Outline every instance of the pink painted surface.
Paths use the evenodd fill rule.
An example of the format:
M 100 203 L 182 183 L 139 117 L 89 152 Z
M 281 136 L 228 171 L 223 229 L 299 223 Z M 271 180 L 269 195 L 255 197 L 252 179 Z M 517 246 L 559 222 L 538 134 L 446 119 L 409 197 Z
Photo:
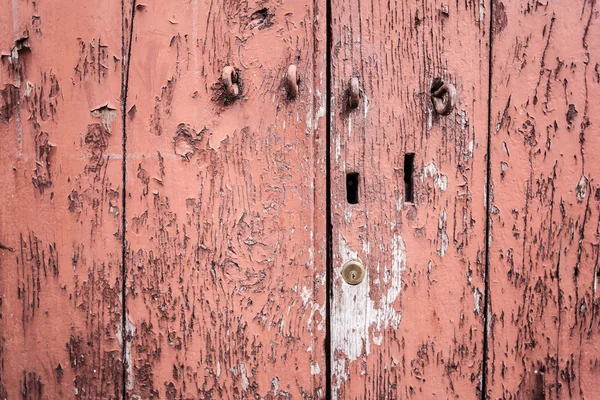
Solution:
M 436 2 L 398 1 L 332 1 L 332 130 L 331 153 L 333 244 L 333 292 L 331 320 L 332 398 L 348 399 L 361 398 L 477 398 L 481 381 L 485 260 L 485 156 L 487 144 L 488 54 L 489 19 L 485 18 L 485 7 L 477 2 L 450 2 L 445 6 Z M 456 108 L 447 116 L 436 115 L 430 96 L 432 81 L 438 77 L 454 85 L 457 91 Z M 352 259 L 358 259 L 366 265 L 367 277 L 360 285 L 350 286 L 340 278 L 341 265 Z M 359 204 L 348 204 L 346 196 L 346 173 L 360 172 Z M 408 199 L 404 183 L 404 156 L 414 153 L 414 200 Z M 362 91 L 358 109 L 348 109 L 348 84 L 351 77 L 358 77 Z
M 597 288 L 600 215 L 599 166 L 595 154 L 600 147 L 599 65 L 600 55 L 598 8 L 595 1 L 547 2 L 502 1 L 494 4 L 494 22 L 492 88 L 492 192 L 490 254 L 491 321 L 488 386 L 490 398 L 525 399 L 598 399 L 597 383 L 599 371 L 600 355 Z
M 122 138 L 119 104 L 121 92 L 121 6 L 114 2 L 35 2 L 14 0 L 0 2 L 0 135 L 2 142 L 0 149 L 0 316 L 0 398 L 17 399 L 94 398 L 120 398 L 122 394 L 121 327 L 121 208 L 122 174 L 121 170 Z
M 375 0 L 330 1 L 331 37 L 327 40 L 327 0 L 265 1 L 84 2 L 0 1 L 0 268 L 0 399 L 107 398 L 326 398 L 330 378 L 332 398 L 387 398 L 594 399 L 599 361 L 597 291 L 600 219 L 597 163 L 599 106 L 598 9 L 595 1 L 391 2 Z M 456 87 L 456 106 L 448 115 L 436 115 L 430 94 L 435 77 Z M 355 259 L 366 265 L 366 278 L 355 287 L 341 279 L 342 264 Z M 358 204 L 348 204 L 347 173 L 359 173 Z M 238 96 L 228 98 L 221 71 L 233 66 Z M 289 96 L 288 66 L 298 66 L 298 96 Z M 349 108 L 350 77 L 359 78 L 359 106 Z M 331 265 L 327 265 L 327 198 L 331 198 Z M 408 198 L 406 154 L 413 154 L 412 200 Z M 326 306 L 328 267 L 331 280 L 330 316 Z M 488 138 L 491 147 L 489 172 L 487 163 Z M 127 312 L 123 319 L 123 285 Z M 486 197 L 488 171 L 491 194 Z
M 128 394 L 145 398 L 324 398 L 325 394 L 325 156 L 325 68 L 323 50 L 315 51 L 316 40 L 324 40 L 324 26 L 316 22 L 324 11 L 311 2 L 244 2 L 180 1 L 139 6 L 135 9 L 127 101 L 127 237 L 128 249 L 127 280 L 131 365 L 127 386 Z M 228 98 L 221 77 L 223 68 L 229 65 L 237 69 L 239 90 L 237 98 Z M 287 99 L 285 74 L 290 64 L 296 64 L 301 78 L 297 99 Z

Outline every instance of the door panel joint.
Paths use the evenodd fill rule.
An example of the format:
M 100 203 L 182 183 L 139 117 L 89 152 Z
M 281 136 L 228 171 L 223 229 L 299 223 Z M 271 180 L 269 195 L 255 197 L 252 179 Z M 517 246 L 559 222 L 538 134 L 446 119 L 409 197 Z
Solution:
M 491 95 L 492 91 L 493 43 L 493 12 L 494 14 L 493 6 L 494 0 L 489 0 L 489 33 L 488 74 L 488 94 L 487 103 L 488 119 L 487 134 L 486 157 L 486 182 L 485 189 L 486 193 L 485 218 L 485 260 L 484 295 L 483 320 L 483 350 L 482 367 L 481 400 L 487 400 L 487 379 L 489 344 L 488 342 L 490 318 L 489 314 L 491 298 L 490 299 L 489 259 L 490 261 L 489 250 L 491 225 L 490 218 L 490 208 L 492 203 L 491 182 L 491 116 L 492 106 Z
M 332 74 L 331 65 L 332 59 L 331 54 L 332 44 L 332 15 L 331 0 L 326 0 L 326 114 L 326 202 L 326 261 L 325 265 L 326 275 L 326 319 L 325 350 L 326 366 L 325 370 L 326 376 L 326 399 L 330 400 L 332 395 L 332 370 L 331 368 L 333 355 L 331 351 L 331 304 L 333 293 L 332 277 L 333 259 L 332 223 L 331 168 L 331 126 L 332 122 L 331 113 L 331 90 Z
M 122 242 L 121 277 L 122 281 L 121 290 L 122 312 L 121 330 L 122 358 L 122 398 L 126 400 L 127 394 L 128 368 L 131 367 L 127 352 L 129 336 L 128 332 L 126 298 L 127 286 L 127 239 L 126 235 L 127 231 L 127 192 L 126 188 L 127 176 L 127 101 L 131 52 L 133 36 L 133 30 L 136 5 L 136 0 L 133 0 L 131 4 L 129 26 L 127 26 L 127 0 L 122 0 L 122 81 L 121 104 L 122 130 L 122 188 L 121 195 L 122 199 L 121 206 L 121 238 Z

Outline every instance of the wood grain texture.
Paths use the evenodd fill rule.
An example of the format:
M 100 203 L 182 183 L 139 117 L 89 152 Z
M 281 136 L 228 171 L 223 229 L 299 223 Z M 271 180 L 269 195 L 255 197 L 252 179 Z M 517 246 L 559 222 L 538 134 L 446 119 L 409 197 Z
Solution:
M 481 383 L 483 328 L 482 320 L 485 264 L 485 190 L 487 134 L 488 64 L 489 17 L 485 2 L 392 1 L 332 0 L 332 125 L 331 158 L 333 241 L 333 295 L 331 312 L 332 362 L 332 398 L 476 398 Z M 437 76 L 455 85 L 457 91 L 457 107 L 450 115 L 441 118 L 433 110 L 429 89 Z M 350 259 L 360 259 L 367 267 L 367 277 L 359 286 L 349 286 L 340 276 L 341 266 Z M 414 204 L 407 204 L 404 189 L 404 155 L 408 153 L 415 153 Z M 345 181 L 349 172 L 360 172 L 359 204 L 347 204 Z M 348 82 L 353 75 L 360 79 L 362 97 L 357 110 L 348 110 Z
M 117 2 L 89 1 L 84 3 L 61 1 L 44 2 L 13 0 L 0 4 L 0 135 L 2 142 L 0 149 L 0 292 L 0 399 L 120 398 L 122 393 L 121 328 L 121 267 L 122 251 L 120 206 L 122 186 L 121 160 L 122 138 L 119 105 L 121 90 L 121 5 Z
M 209 1 L 199 0 L 135 5 L 127 103 L 127 248 L 128 372 L 127 389 L 131 398 L 215 398 L 325 398 L 325 125 L 325 58 L 324 1 Z M 239 97 L 227 97 L 221 79 L 222 69 L 231 64 L 239 73 Z M 301 80 L 297 99 L 288 99 L 283 78 L 290 64 L 297 64 Z
M 492 167 L 493 202 L 490 258 L 491 310 L 489 397 L 507 399 L 598 399 L 597 380 L 600 363 L 600 350 L 597 294 L 600 218 L 600 166 L 594 157 L 600 143 L 598 128 L 600 115 L 599 58 L 600 54 L 598 6 L 596 1 L 508 1 L 494 2 L 493 28 Z

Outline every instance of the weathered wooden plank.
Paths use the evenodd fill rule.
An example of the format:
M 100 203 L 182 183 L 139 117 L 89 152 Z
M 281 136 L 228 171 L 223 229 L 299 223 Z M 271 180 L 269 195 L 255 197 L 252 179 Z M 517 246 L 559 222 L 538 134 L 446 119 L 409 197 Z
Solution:
M 132 398 L 325 398 L 325 129 L 324 1 L 181 1 L 136 5 L 127 101 L 127 236 L 128 253 L 127 290 L 128 330 L 131 337 L 127 390 Z M 297 64 L 301 79 L 298 98 L 288 100 L 283 79 L 289 64 Z M 239 72 L 239 97 L 227 97 L 220 74 L 228 64 Z
M 594 159 L 594 153 L 600 146 L 598 131 L 600 108 L 596 100 L 600 94 L 599 79 L 600 33 L 596 1 L 528 1 L 504 0 L 493 4 L 492 139 L 492 187 L 490 270 L 491 303 L 490 362 L 488 381 L 489 397 L 508 399 L 590 399 L 598 397 L 595 386 L 600 362 L 597 286 L 598 274 L 598 235 L 600 223 L 600 189 L 598 185 L 600 166 Z
M 482 320 L 485 264 L 485 206 L 484 197 L 486 173 L 489 17 L 484 2 L 332 0 L 332 125 L 331 158 L 333 242 L 333 295 L 331 317 L 333 398 L 475 398 L 481 385 L 483 328 Z M 430 94 L 433 81 L 437 76 L 455 85 L 457 92 L 456 108 L 447 116 L 438 116 L 433 109 Z M 341 266 L 351 259 L 360 259 L 367 267 L 367 276 L 361 284 L 351 287 L 340 278 Z M 359 204 L 347 204 L 346 173 L 360 173 Z M 359 77 L 362 94 L 357 110 L 348 109 L 348 82 L 351 77 Z M 414 154 L 414 170 L 412 174 L 404 166 L 405 154 Z M 410 200 L 404 177 L 413 179 L 414 200 Z
M 122 138 L 119 105 L 121 90 L 121 2 L 89 1 L 84 2 L 60 1 L 44 2 L 15 0 L 0 3 L 0 135 L 2 142 L 0 149 L 0 339 L 0 398 L 46 399 L 65 398 L 118 398 L 122 395 L 121 329 L 121 266 L 122 252 L 120 204 L 123 178 L 121 166 Z

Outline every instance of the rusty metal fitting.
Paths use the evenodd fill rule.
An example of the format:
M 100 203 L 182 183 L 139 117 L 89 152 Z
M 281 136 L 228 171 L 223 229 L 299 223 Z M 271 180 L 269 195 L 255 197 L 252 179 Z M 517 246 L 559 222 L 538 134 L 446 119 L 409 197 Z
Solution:
M 232 66 L 227 66 L 223 68 L 222 77 L 222 81 L 225 87 L 226 92 L 229 96 L 234 97 L 238 96 L 239 92 L 238 79 L 238 74 Z
M 350 79 L 349 98 L 349 106 L 352 108 L 357 108 L 359 104 L 359 97 L 360 93 L 359 82 L 358 77 L 353 77 Z
M 286 77 L 287 79 L 287 90 L 289 98 L 296 98 L 298 94 L 298 87 L 300 80 L 297 71 L 297 66 L 292 64 L 288 68 Z
M 456 101 L 456 90 L 454 85 L 445 82 L 438 78 L 437 78 L 432 85 L 431 94 L 432 101 L 437 114 L 444 116 L 448 115 L 454 110 Z

